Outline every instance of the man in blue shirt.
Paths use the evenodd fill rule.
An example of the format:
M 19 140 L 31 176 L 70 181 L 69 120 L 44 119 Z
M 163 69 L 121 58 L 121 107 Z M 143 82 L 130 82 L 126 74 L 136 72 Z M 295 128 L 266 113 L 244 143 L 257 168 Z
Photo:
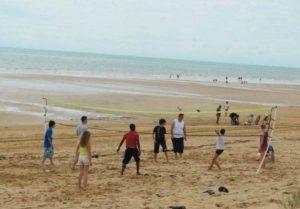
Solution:
M 50 120 L 49 123 L 49 127 L 46 131 L 44 139 L 44 147 L 45 151 L 44 152 L 42 164 L 44 165 L 46 159 L 49 158 L 50 160 L 51 165 L 54 165 L 52 160 L 53 154 L 53 150 L 54 150 L 52 141 L 53 139 L 53 128 L 55 128 L 55 121 Z

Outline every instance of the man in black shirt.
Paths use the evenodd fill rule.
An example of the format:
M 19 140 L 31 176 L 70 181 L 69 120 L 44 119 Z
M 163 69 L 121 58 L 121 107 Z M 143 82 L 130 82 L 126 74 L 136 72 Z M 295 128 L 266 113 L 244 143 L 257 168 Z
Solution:
M 166 131 L 165 124 L 166 126 L 166 120 L 164 119 L 160 119 L 159 121 L 159 125 L 155 127 L 153 131 L 154 147 L 154 159 L 156 163 L 157 161 L 157 155 L 159 152 L 159 148 L 161 145 L 163 149 L 163 153 L 164 151 L 167 162 L 168 162 L 167 148 L 166 143 L 165 137 Z

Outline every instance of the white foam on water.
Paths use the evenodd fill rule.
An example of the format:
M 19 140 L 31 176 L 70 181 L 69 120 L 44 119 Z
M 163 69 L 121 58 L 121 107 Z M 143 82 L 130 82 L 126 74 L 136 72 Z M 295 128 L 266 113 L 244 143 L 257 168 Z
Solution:
M 97 119 L 109 119 L 114 120 L 123 118 L 121 117 L 123 116 L 113 114 L 94 112 L 96 111 L 89 111 L 73 109 L 56 106 L 49 105 L 47 108 L 48 110 L 47 116 L 53 118 L 53 119 L 66 120 L 79 120 L 79 119 L 82 115 L 86 115 L 90 118 Z M 44 117 L 44 105 L 42 104 L 28 102 L 16 101 L 12 100 L 0 99 L 0 102 L 7 104 L 3 107 L 0 107 L 0 111 L 5 112 L 16 114 L 31 115 L 33 116 Z M 36 107 L 41 110 L 39 111 L 29 111 L 23 106 Z M 12 105 L 19 105 L 19 107 L 15 106 Z

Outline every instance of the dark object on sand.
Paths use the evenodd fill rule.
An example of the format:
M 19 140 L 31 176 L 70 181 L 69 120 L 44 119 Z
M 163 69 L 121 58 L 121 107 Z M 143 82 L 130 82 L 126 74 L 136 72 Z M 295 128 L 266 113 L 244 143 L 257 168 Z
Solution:
M 229 193 L 229 191 L 226 187 L 222 186 L 221 185 L 218 189 L 219 192 L 222 192 Z
M 239 125 L 239 115 L 237 113 L 233 112 L 234 113 L 230 113 L 229 117 L 231 118 L 231 125 Z
M 168 208 L 175 209 L 186 209 L 186 207 L 184 206 L 171 206 Z
M 0 155 L 0 160 L 5 160 L 7 158 L 3 155 Z
M 200 109 L 195 110 L 198 112 L 200 112 Z
M 209 189 L 207 190 L 206 190 L 202 193 L 208 193 L 210 195 L 214 195 L 215 193 L 213 190 Z
M 99 158 L 99 155 L 98 154 L 94 154 L 93 156 L 92 154 L 92 158 Z

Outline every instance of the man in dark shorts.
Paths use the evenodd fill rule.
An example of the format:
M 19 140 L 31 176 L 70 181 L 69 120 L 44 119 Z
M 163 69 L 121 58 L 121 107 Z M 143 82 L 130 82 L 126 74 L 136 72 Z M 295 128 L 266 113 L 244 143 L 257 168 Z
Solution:
M 122 166 L 121 175 L 123 175 L 126 168 L 126 166 L 130 161 L 132 157 L 134 157 L 136 164 L 136 169 L 137 175 L 140 175 L 139 169 L 140 165 L 140 155 L 141 151 L 139 138 L 139 134 L 135 131 L 137 129 L 136 128 L 135 124 L 130 124 L 129 129 L 130 127 L 130 131 L 124 135 L 118 147 L 117 152 L 119 152 L 122 145 L 123 145 L 124 141 L 126 141 L 126 148 L 123 161 L 122 162 Z
M 159 125 L 156 126 L 153 131 L 154 147 L 154 159 L 156 163 L 157 161 L 157 155 L 159 152 L 160 145 L 162 147 L 164 154 L 165 152 L 166 161 L 168 162 L 167 148 L 166 143 L 165 137 L 166 131 L 165 124 L 166 126 L 166 120 L 164 119 L 160 119 L 159 121 Z
M 171 128 L 171 137 L 173 145 L 173 150 L 175 154 L 175 158 L 177 159 L 178 158 L 177 154 L 179 153 L 180 158 L 182 158 L 182 156 L 184 149 L 184 139 L 185 141 L 187 140 L 186 135 L 186 128 L 183 118 L 184 120 L 184 114 L 180 113 L 178 116 L 178 118 L 173 121 Z

